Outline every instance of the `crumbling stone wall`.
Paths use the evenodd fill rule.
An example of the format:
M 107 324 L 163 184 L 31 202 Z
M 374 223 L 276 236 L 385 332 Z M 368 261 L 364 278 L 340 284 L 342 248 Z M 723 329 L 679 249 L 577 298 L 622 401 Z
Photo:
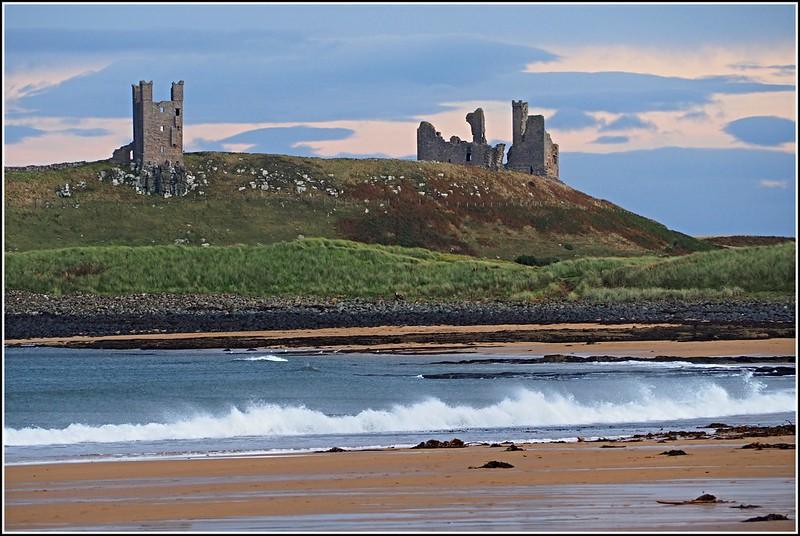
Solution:
M 87 164 L 87 161 L 78 161 L 76 162 L 70 162 L 41 165 L 15 166 L 8 166 L 4 167 L 5 171 L 15 171 L 38 172 L 57 170 L 79 167 Z
M 134 142 L 132 142 L 119 148 L 114 150 L 112 154 L 111 161 L 116 164 L 124 165 L 129 164 L 133 161 L 132 154 L 133 154 Z
M 502 169 L 505 150 L 505 144 L 497 144 L 494 148 L 486 142 L 485 131 L 485 118 L 483 109 L 479 108 L 466 115 L 466 121 L 470 124 L 473 138 L 472 142 L 465 141 L 456 136 L 452 136 L 449 141 L 445 141 L 441 134 L 435 130 L 434 126 L 428 122 L 421 122 L 417 132 L 417 159 L 421 160 L 483 166 L 493 170 Z
M 550 134 L 546 132 L 544 119 L 542 115 L 528 115 L 528 103 L 521 101 L 512 101 L 512 133 L 513 143 L 508 155 L 508 169 L 531 174 L 548 176 L 558 179 L 559 175 L 559 149 L 557 144 L 553 143 Z

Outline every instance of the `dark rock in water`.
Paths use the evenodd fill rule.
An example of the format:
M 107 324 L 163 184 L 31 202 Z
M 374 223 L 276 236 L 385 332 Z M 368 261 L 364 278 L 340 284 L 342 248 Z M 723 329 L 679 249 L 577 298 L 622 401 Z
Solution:
M 747 519 L 741 522 L 752 522 L 771 521 L 784 520 L 788 520 L 787 516 L 780 514 L 769 514 L 765 516 L 759 516 Z
M 676 456 L 687 455 L 685 451 L 678 449 L 674 450 L 671 450 L 660 453 L 660 455 L 672 456 Z
M 257 351 L 257 349 L 255 348 L 249 348 L 245 351 L 252 352 Z
M 714 422 L 702 428 L 713 428 L 715 429 L 730 428 L 731 426 L 724 423 L 720 423 Z
M 766 426 L 766 427 L 746 425 L 738 426 L 732 426 L 721 430 L 717 430 L 716 436 L 722 439 L 737 438 L 744 436 L 760 437 L 777 436 L 792 436 L 796 434 L 796 427 L 793 423 L 775 426 Z
M 758 450 L 767 449 L 780 449 L 782 450 L 793 449 L 797 448 L 795 444 L 783 443 L 776 443 L 770 444 L 766 443 L 755 442 L 748 444 L 741 447 L 743 449 L 754 449 Z
M 515 467 L 511 464 L 506 462 L 498 461 L 493 460 L 488 462 L 485 464 L 476 468 L 512 468 Z M 470 467 L 470 469 L 474 469 L 477 467 Z
M 505 450 L 508 451 L 523 451 L 524 449 L 516 445 L 512 444 L 512 445 L 506 448 Z
M 325 452 L 335 453 L 340 452 L 346 452 L 346 450 L 338 447 L 331 447 L 333 448 L 329 449 L 326 451 Z
M 719 499 L 715 496 L 711 494 L 704 494 L 692 500 L 657 500 L 656 502 L 663 504 L 676 505 L 683 505 L 706 504 L 718 503 L 731 502 L 729 501 L 724 501 Z
M 433 439 L 421 443 L 411 448 L 414 449 L 423 449 L 446 448 L 462 448 L 466 446 L 464 442 L 457 438 L 455 438 L 450 441 L 441 441 Z
M 599 447 L 602 448 L 626 448 L 626 446 L 624 445 L 603 445 Z
M 498 448 L 503 446 L 505 446 L 499 443 L 493 443 L 488 446 L 491 448 Z
M 761 506 L 757 505 L 741 504 L 743 505 L 732 506 L 729 508 L 744 509 L 748 509 L 761 508 Z
M 694 499 L 694 502 L 719 502 L 717 498 L 717 497 L 712 494 L 704 494 Z

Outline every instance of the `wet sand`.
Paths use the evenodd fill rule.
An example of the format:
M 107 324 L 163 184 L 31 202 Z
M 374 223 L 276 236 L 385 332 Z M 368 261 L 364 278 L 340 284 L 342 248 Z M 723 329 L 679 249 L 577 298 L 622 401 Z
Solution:
M 393 449 L 277 456 L 6 466 L 5 521 L 8 530 L 66 529 L 255 530 L 649 530 L 793 531 L 795 527 L 795 450 L 739 448 L 752 441 L 794 443 L 795 436 L 750 439 L 605 442 L 523 445 L 525 450 L 509 452 L 504 447 L 472 446 L 461 449 Z M 658 499 L 691 499 L 708 492 L 730 503 L 676 506 L 657 504 Z M 741 523 L 745 519 L 770 513 L 788 514 L 789 521 Z M 494 459 L 514 464 L 511 469 L 471 469 Z M 683 449 L 686 456 L 663 456 L 661 451 Z M 742 504 L 761 505 L 758 509 L 730 508 Z M 605 444 L 625 448 L 600 448 Z
M 575 354 L 650 357 L 655 356 L 755 356 L 796 355 L 796 341 L 794 337 L 770 337 L 746 338 L 724 337 L 719 340 L 690 340 L 672 339 L 667 335 L 677 326 L 673 324 L 585 324 L 514 324 L 457 326 L 447 325 L 425 326 L 394 326 L 261 331 L 141 334 L 13 339 L 3 340 L 6 346 L 37 345 L 48 346 L 110 348 L 160 348 L 164 349 L 246 347 L 308 349 L 349 352 L 380 352 L 458 350 L 496 353 Z M 643 338 L 635 340 L 607 340 L 644 331 L 668 337 Z M 558 342 L 546 342 L 548 338 L 556 338 Z
M 499 331 L 531 331 L 569 329 L 595 329 L 611 326 L 607 324 L 595 323 L 571 323 L 567 324 L 507 324 L 462 326 L 456 325 L 398 326 L 302 329 L 293 330 L 208 332 L 186 333 L 130 334 L 98 336 L 84 336 L 14 339 L 6 340 L 6 344 L 12 345 L 25 344 L 50 345 L 61 345 L 73 342 L 127 340 L 163 340 L 217 338 L 261 338 L 265 340 L 292 338 L 309 338 L 337 336 L 350 337 L 376 335 L 395 335 L 453 333 L 491 333 Z M 643 327 L 668 327 L 672 325 L 667 323 L 655 324 L 630 324 L 614 324 L 613 328 L 626 329 L 635 329 Z

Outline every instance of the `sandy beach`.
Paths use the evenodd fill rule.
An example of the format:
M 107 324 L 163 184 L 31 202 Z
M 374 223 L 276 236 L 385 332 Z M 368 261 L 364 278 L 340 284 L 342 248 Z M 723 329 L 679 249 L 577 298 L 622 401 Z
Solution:
M 339 530 L 646 531 L 793 531 L 796 527 L 796 450 L 740 448 L 753 441 L 794 444 L 795 436 L 721 440 L 695 439 L 526 444 L 521 451 L 506 451 L 504 446 L 473 445 L 462 449 L 392 449 L 274 455 L 15 465 L 5 467 L 5 525 L 7 530 Z M 500 342 L 488 340 L 466 344 L 435 342 L 435 336 L 456 333 L 488 334 L 544 330 L 603 330 L 603 325 L 567 324 L 563 325 L 421 326 L 216 333 L 155 334 L 15 340 L 5 341 L 8 346 L 28 344 L 62 346 L 104 340 L 123 340 L 134 345 L 141 341 L 210 339 L 219 348 L 238 338 L 277 350 L 284 341 L 318 341 L 322 337 L 339 337 L 339 344 L 312 347 L 325 352 L 420 353 L 455 351 L 514 356 L 558 354 L 652 358 L 663 356 L 691 358 L 796 356 L 795 338 L 697 341 L 649 340 L 581 342 Z M 658 500 L 689 500 L 709 492 L 726 502 L 698 505 L 664 505 Z M 747 519 L 774 513 L 788 516 L 789 521 L 742 522 Z M 359 337 L 396 336 L 398 342 L 357 344 Z M 477 468 L 492 460 L 508 462 L 513 468 Z M 426 342 L 407 342 L 407 335 L 434 337 Z M 681 448 L 687 455 L 665 456 L 661 452 Z M 297 352 L 305 348 L 298 342 L 287 347 Z M 633 324 L 613 327 L 634 330 L 641 326 Z M 760 508 L 734 508 L 753 504 Z
M 5 523 L 8 530 L 135 528 L 189 529 L 284 528 L 358 529 L 362 522 L 377 528 L 398 526 L 444 528 L 457 517 L 455 528 L 515 528 L 519 530 L 671 530 L 792 531 L 795 527 L 795 450 L 740 448 L 754 439 L 702 440 L 561 443 L 522 445 L 523 451 L 506 451 L 504 447 L 474 446 L 458 449 L 393 449 L 279 456 L 6 466 Z M 656 500 L 688 500 L 708 492 L 727 502 L 708 505 L 663 505 Z M 742 523 L 745 519 L 770 513 L 788 515 L 789 521 Z M 794 436 L 756 438 L 763 443 L 794 443 Z M 476 468 L 494 459 L 514 465 L 507 469 Z M 677 448 L 687 455 L 667 456 L 659 453 Z M 742 504 L 761 508 L 731 508 Z
M 603 340 L 621 333 L 675 328 L 673 324 L 623 324 L 571 323 L 567 324 L 509 324 L 458 326 L 448 325 L 416 326 L 393 326 L 256 331 L 141 334 L 8 339 L 3 342 L 8 346 L 38 345 L 43 346 L 118 348 L 196 348 L 254 347 L 308 349 L 355 352 L 465 350 L 477 350 L 495 353 L 509 353 L 623 355 L 642 357 L 663 356 L 757 356 L 796 355 L 796 339 L 792 337 L 766 337 L 746 339 L 727 338 L 719 340 L 672 340 L 661 338 L 634 340 Z M 544 342 L 540 339 L 549 334 L 556 334 L 561 342 Z M 512 340 L 514 334 L 525 340 Z

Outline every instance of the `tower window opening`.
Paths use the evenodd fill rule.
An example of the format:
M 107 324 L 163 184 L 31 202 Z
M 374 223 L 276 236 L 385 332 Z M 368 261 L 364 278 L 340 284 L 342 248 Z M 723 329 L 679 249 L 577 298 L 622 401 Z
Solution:
M 176 108 L 176 116 L 180 116 L 180 108 Z
M 161 106 L 160 107 L 160 112 L 163 113 L 164 113 L 165 110 L 163 105 Z
M 466 155 L 466 161 L 471 163 L 472 155 L 469 151 Z
M 160 131 L 162 132 L 164 131 L 164 127 L 162 124 L 160 127 Z

